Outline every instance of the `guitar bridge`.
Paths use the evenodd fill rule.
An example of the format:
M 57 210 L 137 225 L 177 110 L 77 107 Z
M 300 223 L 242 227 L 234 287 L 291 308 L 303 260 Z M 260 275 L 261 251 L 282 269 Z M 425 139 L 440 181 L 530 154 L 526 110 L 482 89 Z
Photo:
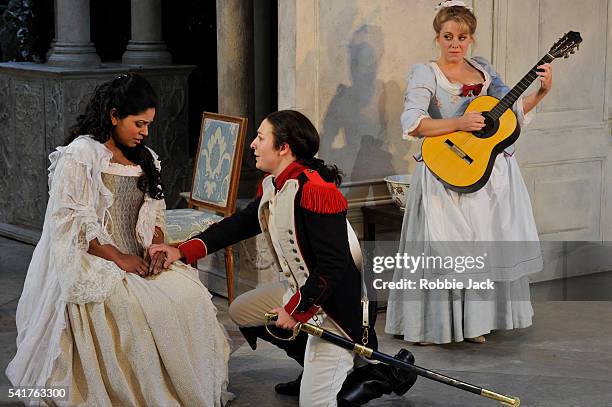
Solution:
M 474 161 L 473 160 L 470 156 L 457 146 L 449 139 L 446 139 L 444 143 L 458 156 L 469 164 L 470 164 Z

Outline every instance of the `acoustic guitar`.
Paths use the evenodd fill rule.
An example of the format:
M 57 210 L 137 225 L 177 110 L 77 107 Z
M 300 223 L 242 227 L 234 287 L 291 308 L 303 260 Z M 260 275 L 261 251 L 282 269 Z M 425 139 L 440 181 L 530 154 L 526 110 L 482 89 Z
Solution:
M 473 132 L 458 131 L 443 135 L 425 138 L 422 145 L 422 158 L 429 170 L 447 187 L 455 191 L 463 193 L 469 193 L 477 191 L 485 185 L 491 174 L 496 156 L 518 139 L 520 132 L 520 127 L 515 114 L 510 108 L 519 97 L 537 77 L 537 67 L 561 57 L 567 58 L 577 50 L 582 40 L 579 32 L 569 31 L 555 43 L 548 53 L 500 100 L 491 96 L 481 96 L 474 99 L 466 108 L 466 112 L 481 112 L 485 120 L 485 126 L 481 130 Z

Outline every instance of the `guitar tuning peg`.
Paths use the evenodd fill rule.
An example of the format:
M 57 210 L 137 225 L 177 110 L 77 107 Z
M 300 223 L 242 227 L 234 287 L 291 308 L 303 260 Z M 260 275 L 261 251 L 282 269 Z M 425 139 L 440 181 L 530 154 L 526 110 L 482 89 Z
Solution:
M 572 50 L 571 52 L 570 50 L 570 54 L 575 54 L 576 50 Z
M 570 58 L 569 57 L 569 54 L 567 54 L 563 57 L 566 59 Z

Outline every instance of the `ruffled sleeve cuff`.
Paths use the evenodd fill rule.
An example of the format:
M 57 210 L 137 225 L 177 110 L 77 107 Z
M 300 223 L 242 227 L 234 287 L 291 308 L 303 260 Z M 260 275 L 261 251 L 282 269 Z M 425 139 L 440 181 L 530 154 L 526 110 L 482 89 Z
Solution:
M 530 111 L 529 113 L 525 114 L 524 111 L 524 99 L 521 95 L 514 104 L 513 109 L 516 113 L 519 124 L 522 127 L 529 125 L 533 119 L 535 115 L 535 108 Z
M 166 207 L 165 202 L 162 198 L 161 200 L 155 200 L 156 212 L 155 227 L 159 228 L 165 236 L 167 235 L 166 222 Z
M 409 133 L 412 133 L 420 124 L 423 119 L 430 118 L 430 115 L 426 115 L 422 114 L 424 115 L 420 115 L 410 127 L 404 130 L 402 134 L 402 138 L 405 140 L 415 141 L 421 138 L 422 137 L 412 135 Z
M 86 222 L 81 223 L 79 232 L 77 237 L 76 244 L 78 249 L 85 252 L 89 250 L 89 246 L 90 242 L 97 239 L 99 245 L 114 244 L 113 239 L 109 236 L 104 227 L 102 227 L 96 220 L 84 221 Z

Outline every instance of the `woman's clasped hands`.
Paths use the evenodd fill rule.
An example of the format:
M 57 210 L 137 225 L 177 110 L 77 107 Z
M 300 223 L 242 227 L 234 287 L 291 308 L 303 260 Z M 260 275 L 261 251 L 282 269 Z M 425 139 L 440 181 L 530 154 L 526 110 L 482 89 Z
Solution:
M 141 277 L 146 277 L 156 275 L 163 271 L 168 267 L 164 267 L 164 263 L 166 260 L 165 252 L 159 251 L 152 255 L 149 253 L 147 257 L 143 258 L 139 256 L 120 253 L 114 261 L 117 266 L 126 272 L 139 275 Z

